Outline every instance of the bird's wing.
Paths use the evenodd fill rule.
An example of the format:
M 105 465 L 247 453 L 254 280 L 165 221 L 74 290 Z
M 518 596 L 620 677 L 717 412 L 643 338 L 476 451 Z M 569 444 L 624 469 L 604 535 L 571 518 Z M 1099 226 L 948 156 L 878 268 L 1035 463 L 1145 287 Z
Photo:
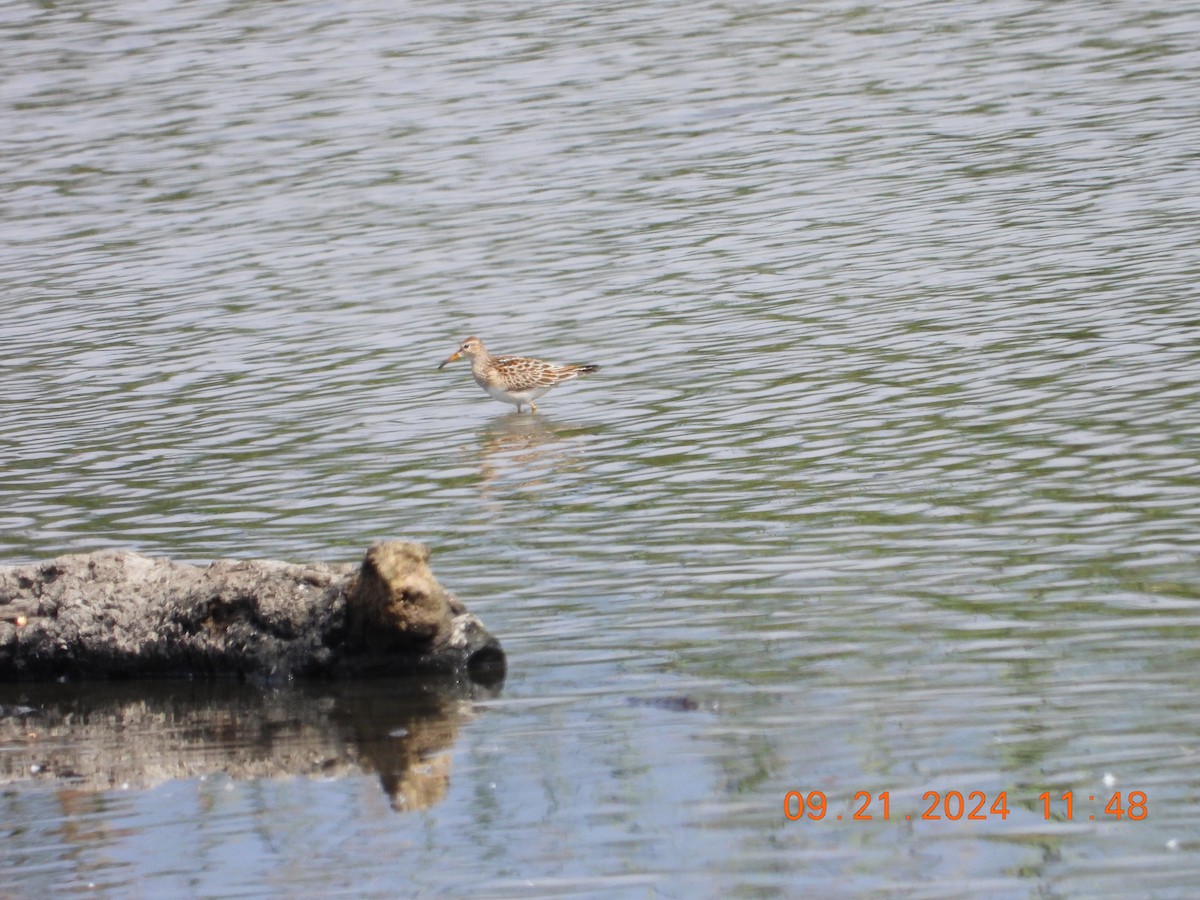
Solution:
M 538 387 L 550 387 L 570 376 L 565 370 L 570 370 L 570 366 L 556 366 L 543 361 L 526 357 L 507 356 L 496 358 L 496 367 L 503 377 L 508 388 L 515 391 L 526 390 Z

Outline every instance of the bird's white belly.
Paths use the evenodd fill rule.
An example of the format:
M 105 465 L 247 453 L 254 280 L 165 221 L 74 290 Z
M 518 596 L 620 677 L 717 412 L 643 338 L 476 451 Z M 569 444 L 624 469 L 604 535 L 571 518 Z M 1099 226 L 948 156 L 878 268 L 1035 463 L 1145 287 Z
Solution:
M 524 390 L 516 391 L 511 391 L 500 385 L 480 382 L 481 386 L 491 397 L 497 400 L 518 405 L 526 404 L 542 396 L 549 390 L 549 386 L 539 386 Z

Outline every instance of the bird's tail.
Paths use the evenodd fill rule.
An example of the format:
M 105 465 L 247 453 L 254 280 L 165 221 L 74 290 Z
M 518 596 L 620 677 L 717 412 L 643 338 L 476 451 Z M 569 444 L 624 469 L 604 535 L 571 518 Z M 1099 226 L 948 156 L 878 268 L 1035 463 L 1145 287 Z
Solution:
M 601 366 L 597 365 L 581 365 L 577 367 L 577 374 L 582 375 L 591 374 L 600 371 Z

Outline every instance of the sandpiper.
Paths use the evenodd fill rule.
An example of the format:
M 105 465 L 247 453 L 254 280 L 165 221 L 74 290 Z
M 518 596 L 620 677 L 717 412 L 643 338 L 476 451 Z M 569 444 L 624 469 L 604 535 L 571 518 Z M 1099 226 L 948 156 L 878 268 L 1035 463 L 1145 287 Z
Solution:
M 490 353 L 479 338 L 472 336 L 463 341 L 458 349 L 439 365 L 439 370 L 464 355 L 471 359 L 473 379 L 494 399 L 516 405 L 519 413 L 523 404 L 528 404 L 533 412 L 537 411 L 534 401 L 559 383 L 600 370 L 599 365 L 559 365 L 528 357 L 505 355 L 497 356 Z

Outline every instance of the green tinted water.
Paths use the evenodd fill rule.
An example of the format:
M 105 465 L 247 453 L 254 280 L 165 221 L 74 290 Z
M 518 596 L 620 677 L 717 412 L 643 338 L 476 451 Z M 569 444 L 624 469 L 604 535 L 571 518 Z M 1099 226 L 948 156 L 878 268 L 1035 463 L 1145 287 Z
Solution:
M 351 560 L 382 536 L 427 540 L 436 572 L 506 643 L 511 676 L 498 698 L 474 698 L 424 774 L 447 784 L 424 811 L 399 811 L 370 763 L 315 777 L 309 763 L 329 750 L 290 725 L 276 739 L 308 761 L 292 770 L 201 776 L 258 731 L 209 728 L 158 766 L 176 777 L 75 795 L 71 781 L 16 777 L 3 795 L 8 883 L 22 891 L 143 888 L 192 894 L 417 891 L 483 896 L 796 894 L 808 891 L 1024 894 L 1185 893 L 1196 880 L 1195 696 L 1200 685 L 1200 331 L 1195 12 L 1083 0 L 1061 4 L 653 4 L 261 6 L 193 4 L 11 9 L 1 20 L 0 332 L 0 554 L 7 563 L 114 545 L 191 560 L 230 556 Z M 498 350 L 604 365 L 603 373 L 547 394 L 538 417 L 518 416 L 478 391 L 464 368 L 434 368 L 469 333 Z M 230 712 L 211 699 L 141 717 L 97 686 L 97 708 L 130 724 L 109 751 Z M 927 791 L 1007 795 L 1008 818 L 921 820 Z M 788 821 L 785 794 L 821 790 L 830 800 L 825 820 Z M 852 821 L 856 792 L 890 793 L 891 821 Z M 1104 814 L 1114 792 L 1148 794 L 1145 821 Z M 337 716 L 336 704 L 304 696 L 287 721 Z M 37 702 L 30 689 L 9 688 L 0 703 Z M 267 715 L 249 701 L 234 716 Z

